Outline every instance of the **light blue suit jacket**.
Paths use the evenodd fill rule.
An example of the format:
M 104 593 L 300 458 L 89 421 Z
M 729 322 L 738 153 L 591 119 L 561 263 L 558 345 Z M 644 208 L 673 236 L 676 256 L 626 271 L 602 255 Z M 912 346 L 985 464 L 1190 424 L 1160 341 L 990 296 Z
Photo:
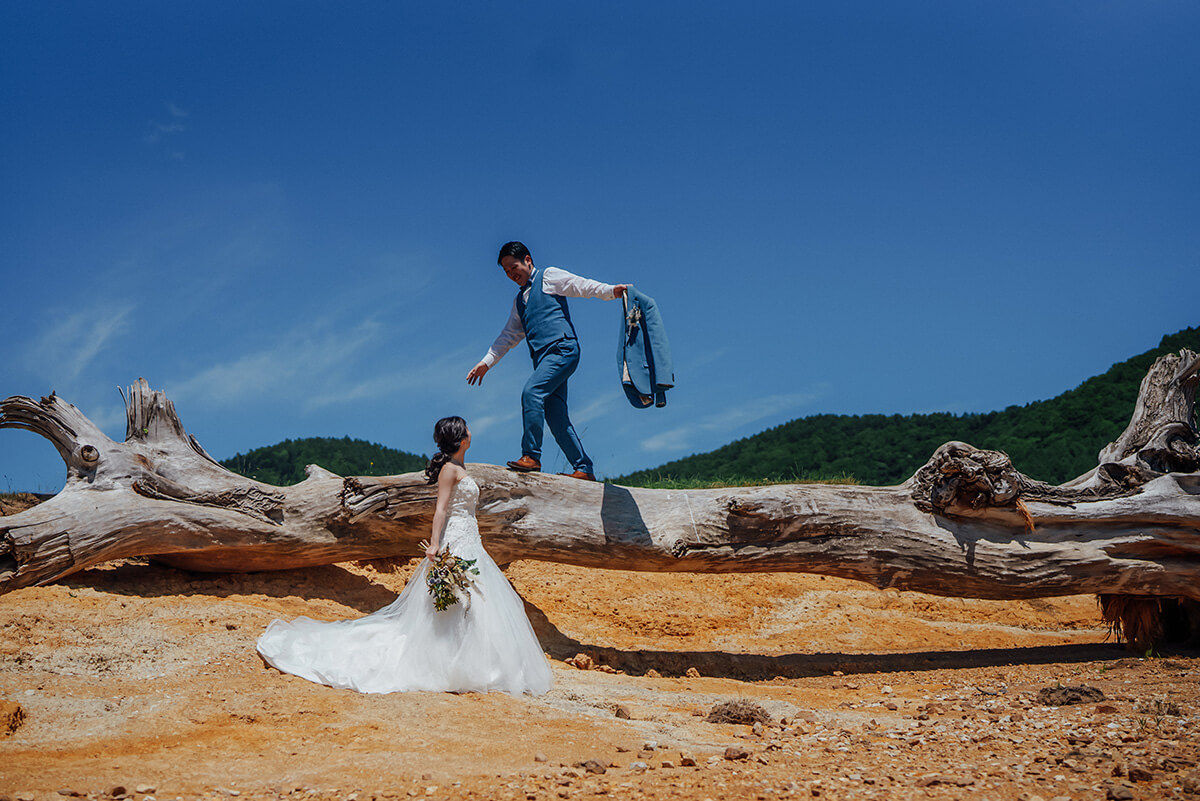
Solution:
M 617 359 L 623 387 L 632 405 L 637 408 L 645 408 L 653 404 L 659 407 L 666 406 L 665 391 L 675 384 L 670 348 L 662 318 L 655 300 L 629 285 L 623 296 L 623 313 Z

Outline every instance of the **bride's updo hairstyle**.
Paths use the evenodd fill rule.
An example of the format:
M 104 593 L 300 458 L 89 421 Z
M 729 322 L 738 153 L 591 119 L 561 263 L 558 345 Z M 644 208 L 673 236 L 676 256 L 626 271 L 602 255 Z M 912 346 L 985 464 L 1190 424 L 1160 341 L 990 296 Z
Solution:
M 447 463 L 466 437 L 468 432 L 467 424 L 463 418 L 456 416 L 441 418 L 435 425 L 434 440 L 439 450 L 430 460 L 425 470 L 426 475 L 429 483 L 435 483 L 443 466 Z

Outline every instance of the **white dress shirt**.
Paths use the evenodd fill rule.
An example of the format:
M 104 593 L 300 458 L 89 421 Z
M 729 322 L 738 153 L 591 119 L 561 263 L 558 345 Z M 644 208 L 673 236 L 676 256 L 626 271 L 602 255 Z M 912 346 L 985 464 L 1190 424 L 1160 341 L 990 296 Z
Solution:
M 556 267 L 540 268 L 543 293 L 567 297 L 594 298 L 610 300 L 615 298 L 615 286 L 579 276 Z M 508 320 L 482 360 L 482 362 L 490 368 L 525 337 L 525 330 L 518 311 L 515 297 Z M 525 288 L 522 293 L 523 300 L 528 301 L 529 288 Z M 539 269 L 535 268 L 535 279 Z

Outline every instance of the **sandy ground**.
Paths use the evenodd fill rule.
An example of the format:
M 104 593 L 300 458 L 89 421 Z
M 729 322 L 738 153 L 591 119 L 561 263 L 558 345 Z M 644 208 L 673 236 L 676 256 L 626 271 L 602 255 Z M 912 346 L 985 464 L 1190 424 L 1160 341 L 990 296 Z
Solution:
M 128 795 L 134 799 L 259 798 L 329 799 L 432 798 L 548 799 L 610 797 L 681 799 L 1016 799 L 1199 798 L 1200 789 L 1200 653 L 1137 659 L 1106 639 L 1092 597 L 1075 597 L 1027 602 L 983 602 L 878 590 L 845 580 L 795 575 L 698 576 L 600 571 L 522 562 L 508 568 L 551 661 L 556 686 L 543 698 L 419 693 L 368 696 L 317 686 L 266 667 L 255 654 L 254 640 L 272 618 L 307 615 L 328 620 L 364 614 L 390 602 L 416 563 L 339 565 L 301 571 L 209 576 L 186 573 L 134 560 L 84 571 L 56 584 L 0 596 L 0 794 L 16 801 Z M 705 721 L 713 705 L 737 698 L 757 702 L 771 717 L 766 727 Z M 1037 691 L 1058 685 L 1094 685 L 1106 700 L 1065 706 L 1043 706 Z M 581 670 L 563 661 L 582 652 L 603 669 Z

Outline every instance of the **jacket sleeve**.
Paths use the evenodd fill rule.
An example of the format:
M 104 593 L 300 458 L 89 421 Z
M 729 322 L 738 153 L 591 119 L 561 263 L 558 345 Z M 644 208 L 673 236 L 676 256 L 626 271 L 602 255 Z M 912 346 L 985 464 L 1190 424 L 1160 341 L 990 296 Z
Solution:
M 671 388 L 675 382 L 671 352 L 664 324 L 656 302 L 652 298 L 642 295 L 642 306 L 646 335 L 649 345 L 655 379 L 655 390 Z

